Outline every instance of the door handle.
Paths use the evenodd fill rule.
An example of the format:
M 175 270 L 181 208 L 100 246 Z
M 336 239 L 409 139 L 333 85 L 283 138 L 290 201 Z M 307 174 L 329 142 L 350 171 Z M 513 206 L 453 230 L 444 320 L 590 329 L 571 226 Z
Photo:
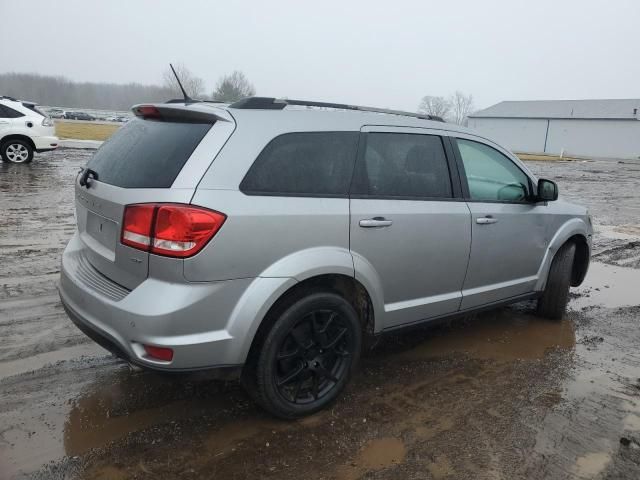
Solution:
M 484 217 L 480 217 L 476 218 L 476 223 L 479 224 L 493 224 L 498 222 L 498 220 L 490 215 L 488 215 Z
M 359 226 L 363 228 L 376 228 L 387 227 L 392 225 L 392 220 L 385 219 L 384 217 L 375 217 L 370 219 L 363 219 L 359 221 Z

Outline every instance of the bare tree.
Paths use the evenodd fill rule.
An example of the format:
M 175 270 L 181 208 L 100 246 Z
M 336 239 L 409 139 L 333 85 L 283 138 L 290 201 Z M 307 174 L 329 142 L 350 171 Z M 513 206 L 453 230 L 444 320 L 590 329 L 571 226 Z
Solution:
M 234 71 L 232 74 L 223 76 L 218 82 L 212 96 L 213 99 L 224 102 L 234 102 L 243 98 L 255 95 L 255 88 L 241 71 Z
M 457 124 L 461 125 L 465 123 L 469 114 L 473 112 L 474 105 L 473 104 L 473 98 L 471 94 L 467 95 L 460 91 L 456 91 L 451 97 L 450 100 L 453 117 L 453 121 Z
M 191 73 L 191 72 L 184 64 L 180 63 L 173 66 L 177 74 L 188 95 L 193 99 L 202 98 L 205 90 L 203 80 Z M 163 86 L 171 91 L 174 98 L 182 98 L 182 93 L 174 75 L 169 66 L 163 72 Z
M 440 96 L 424 96 L 422 99 L 418 108 L 418 112 L 423 113 L 430 115 L 434 115 L 440 117 L 444 119 L 448 118 L 451 111 L 451 102 L 445 98 Z

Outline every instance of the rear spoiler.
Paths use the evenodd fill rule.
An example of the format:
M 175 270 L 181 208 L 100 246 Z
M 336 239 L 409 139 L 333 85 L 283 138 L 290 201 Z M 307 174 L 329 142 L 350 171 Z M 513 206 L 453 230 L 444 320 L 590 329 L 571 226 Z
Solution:
M 132 111 L 134 115 L 140 118 L 154 120 L 187 123 L 209 123 L 213 124 L 217 121 L 230 121 L 219 114 L 218 116 L 215 111 L 209 111 L 202 109 L 194 109 L 183 106 L 177 106 L 177 104 L 142 104 L 133 106 Z

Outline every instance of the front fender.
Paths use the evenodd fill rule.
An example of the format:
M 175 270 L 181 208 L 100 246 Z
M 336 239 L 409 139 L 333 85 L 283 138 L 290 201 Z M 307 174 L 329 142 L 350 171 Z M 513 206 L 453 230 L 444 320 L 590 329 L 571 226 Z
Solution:
M 548 275 L 551 263 L 556 253 L 565 242 L 574 235 L 581 235 L 585 237 L 590 249 L 591 243 L 590 241 L 591 237 L 590 229 L 583 219 L 573 218 L 566 222 L 559 228 L 551 239 L 548 247 L 538 272 L 538 280 L 535 286 L 535 291 L 543 291 L 546 285 Z

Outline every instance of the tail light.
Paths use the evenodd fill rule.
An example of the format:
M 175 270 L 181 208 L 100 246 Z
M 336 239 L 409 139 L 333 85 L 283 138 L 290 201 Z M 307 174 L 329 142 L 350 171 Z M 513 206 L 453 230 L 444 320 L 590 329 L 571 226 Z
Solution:
M 140 105 L 133 108 L 133 113 L 137 116 L 146 119 L 154 119 L 158 120 L 162 118 L 162 116 L 158 108 L 152 105 Z
M 55 126 L 51 118 L 47 117 L 43 117 L 45 118 L 42 121 L 42 126 L 49 127 Z
M 122 243 L 134 248 L 165 256 L 183 258 L 193 256 L 203 248 L 218 231 L 226 219 L 226 215 L 218 212 L 194 206 L 178 204 L 134 204 L 125 207 L 121 238 Z

